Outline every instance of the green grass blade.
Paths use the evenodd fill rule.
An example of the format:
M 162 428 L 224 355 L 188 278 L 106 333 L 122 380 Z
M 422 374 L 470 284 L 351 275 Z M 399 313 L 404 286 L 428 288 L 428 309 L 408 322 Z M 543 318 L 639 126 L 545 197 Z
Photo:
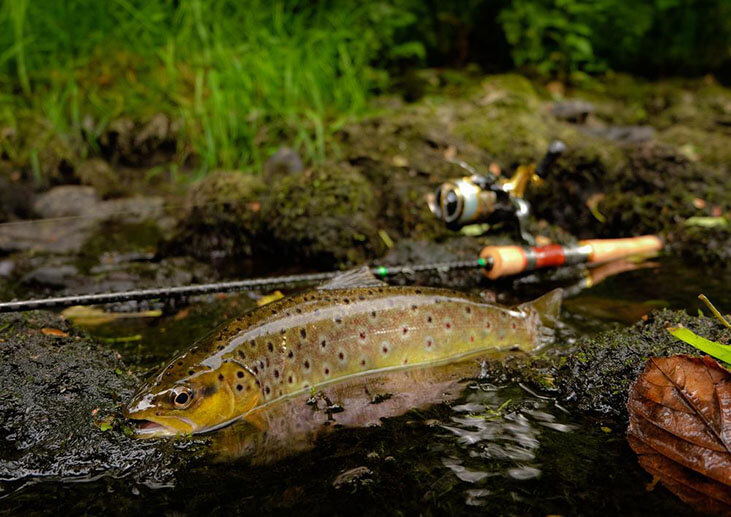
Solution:
M 731 345 L 724 345 L 704 338 L 683 327 L 667 327 L 669 333 L 678 339 L 711 356 L 726 363 L 731 364 Z

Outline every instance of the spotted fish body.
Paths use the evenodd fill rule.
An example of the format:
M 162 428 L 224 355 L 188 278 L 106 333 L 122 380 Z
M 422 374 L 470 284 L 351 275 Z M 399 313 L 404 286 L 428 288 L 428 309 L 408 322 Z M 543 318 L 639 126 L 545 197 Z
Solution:
M 151 394 L 171 389 L 177 384 L 194 383 L 198 376 L 219 372 L 216 386 L 207 386 L 208 392 L 229 391 L 235 399 L 221 416 L 223 424 L 236 419 L 252 409 L 322 385 L 371 372 L 445 362 L 491 349 L 517 348 L 530 352 L 539 344 L 542 326 L 539 311 L 529 307 L 509 310 L 457 292 L 433 288 L 389 287 L 377 284 L 360 287 L 339 288 L 337 283 L 331 288 L 318 289 L 274 302 L 228 323 L 216 333 L 173 360 L 149 385 L 145 386 L 128 407 L 129 415 L 135 419 L 135 407 L 147 409 L 154 405 Z M 209 426 L 193 426 L 193 432 L 208 430 Z M 241 400 L 257 399 L 254 403 L 242 404 Z

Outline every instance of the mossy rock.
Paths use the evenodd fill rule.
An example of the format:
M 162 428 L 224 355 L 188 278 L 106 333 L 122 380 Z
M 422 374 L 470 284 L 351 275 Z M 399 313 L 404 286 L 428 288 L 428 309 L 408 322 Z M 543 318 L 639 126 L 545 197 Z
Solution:
M 81 184 L 93 187 L 100 197 L 106 198 L 121 194 L 123 191 L 121 182 L 119 176 L 106 161 L 96 158 L 92 158 L 81 163 L 77 166 L 75 172 Z
M 261 214 L 266 226 L 266 234 L 261 237 L 268 245 L 270 253 L 287 258 L 287 262 L 315 263 L 320 266 L 331 265 L 358 264 L 385 252 L 385 246 L 378 234 L 377 214 L 378 208 L 370 183 L 352 166 L 340 163 L 323 165 L 298 175 L 288 176 L 272 186 L 262 206 Z
M 681 325 L 706 338 L 726 344 L 731 342 L 731 331 L 714 318 L 689 316 L 686 312 L 663 309 L 650 312 L 645 319 L 627 328 L 607 331 L 593 337 L 584 338 L 566 352 L 556 347 L 543 355 L 528 358 L 519 356 L 507 359 L 504 363 L 491 363 L 489 375 L 497 382 L 512 380 L 528 383 L 538 390 L 552 393 L 582 412 L 614 418 L 625 423 L 627 418 L 626 402 L 630 385 L 643 369 L 648 358 L 684 354 L 698 356 L 701 352 L 669 334 L 665 327 Z
M 237 257 L 250 255 L 254 252 L 255 241 L 262 228 L 260 215 L 261 203 L 259 198 L 266 188 L 262 178 L 238 171 L 218 171 L 212 173 L 189 190 L 185 209 L 178 222 L 174 237 L 162 247 L 161 252 L 165 255 L 189 254 L 202 259 L 209 259 L 212 255 Z
M 677 148 L 691 159 L 699 160 L 708 165 L 721 168 L 731 174 L 731 147 L 729 143 L 731 139 L 731 131 L 712 131 L 684 126 L 672 126 L 658 135 L 658 139 Z

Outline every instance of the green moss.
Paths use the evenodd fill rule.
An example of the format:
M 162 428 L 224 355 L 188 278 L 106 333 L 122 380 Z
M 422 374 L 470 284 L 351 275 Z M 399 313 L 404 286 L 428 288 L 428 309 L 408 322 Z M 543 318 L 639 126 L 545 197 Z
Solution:
M 299 175 L 292 175 L 284 178 L 272 187 L 262 206 L 262 217 L 266 224 L 267 234 L 261 238 L 267 240 L 273 252 L 290 257 L 293 261 L 339 264 L 358 264 L 385 251 L 385 246 L 377 233 L 378 227 L 376 220 L 378 209 L 371 185 L 357 170 L 345 164 L 326 164 Z
M 672 145 L 677 148 L 690 159 L 699 160 L 709 165 L 728 169 L 731 165 L 731 147 L 729 143 L 731 132 L 713 131 L 677 125 L 669 128 L 658 135 L 658 139 L 662 142 Z

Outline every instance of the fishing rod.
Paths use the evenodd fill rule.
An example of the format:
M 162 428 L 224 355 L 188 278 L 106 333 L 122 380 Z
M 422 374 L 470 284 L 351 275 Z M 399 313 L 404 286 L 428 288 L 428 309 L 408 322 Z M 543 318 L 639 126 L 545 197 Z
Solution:
M 538 247 L 508 246 L 489 246 L 483 249 L 478 259 L 397 266 L 380 266 L 369 268 L 374 275 L 381 278 L 402 274 L 411 274 L 428 271 L 444 271 L 481 268 L 490 280 L 545 268 L 566 266 L 584 263 L 589 264 L 602 263 L 636 254 L 645 254 L 659 251 L 662 247 L 662 242 L 657 236 L 649 235 L 635 238 L 586 240 L 572 246 L 551 245 Z M 143 300 L 173 298 L 177 297 L 318 283 L 336 277 L 341 271 L 325 272 L 249 279 L 234 281 L 116 292 L 25 300 L 0 303 L 0 313 L 15 312 L 80 305 L 91 305 Z

